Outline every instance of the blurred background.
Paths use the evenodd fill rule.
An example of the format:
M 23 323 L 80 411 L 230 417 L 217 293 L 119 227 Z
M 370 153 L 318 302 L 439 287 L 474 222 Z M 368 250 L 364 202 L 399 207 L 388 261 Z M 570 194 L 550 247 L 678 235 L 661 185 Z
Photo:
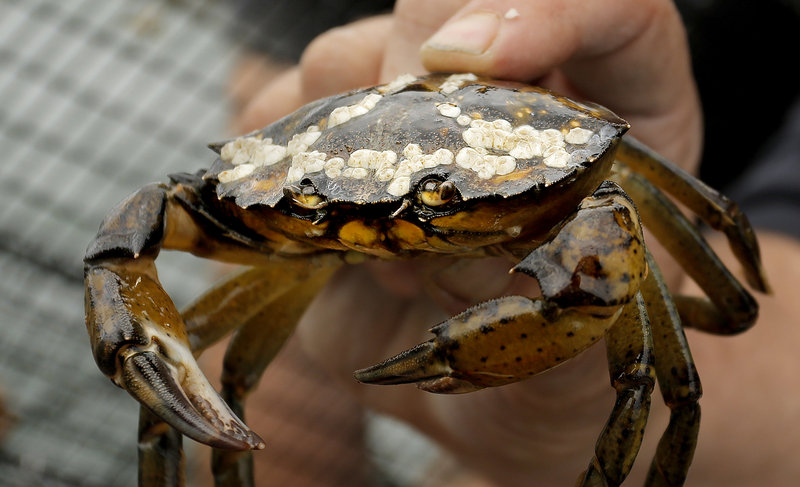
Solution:
M 212 156 L 205 144 L 226 134 L 225 82 L 235 58 L 233 42 L 226 31 L 235 12 L 223 2 L 199 1 L 169 2 L 88 0 L 1 0 L 0 5 L 0 145 L 4 159 L 0 167 L 0 379 L 7 414 L 11 416 L 0 451 L 0 484 L 14 486 L 65 486 L 136 485 L 136 444 L 137 404 L 98 372 L 91 355 L 83 321 L 82 254 L 107 210 L 126 195 L 147 182 L 162 180 L 166 173 L 202 167 Z M 161 266 L 161 277 L 179 305 L 204 290 L 212 270 L 190 258 L 169 255 Z
M 231 74 L 249 66 L 256 71 L 256 80 L 267 80 L 275 68 L 295 62 L 304 45 L 323 29 L 391 6 L 392 2 L 320 0 L 318 10 L 324 18 L 310 17 L 292 1 L 138 0 L 0 0 L 0 231 L 0 486 L 136 486 L 136 443 L 137 403 L 100 374 L 92 359 L 83 321 L 82 254 L 107 210 L 138 187 L 179 171 L 192 171 L 214 160 L 205 144 L 225 138 L 239 87 L 230 85 Z M 390 421 L 363 414 L 347 398 L 326 387 L 324 378 L 305 370 L 291 350 L 276 362 L 263 394 L 273 394 L 275 412 L 252 426 L 264 437 L 294 438 L 299 445 L 312 440 L 323 446 L 305 463 L 292 463 L 292 442 L 258 455 L 271 468 L 270 483 L 265 479 L 258 485 L 415 485 L 438 454 L 424 439 Z M 796 37 L 797 2 L 772 2 L 757 15 L 743 2 L 727 2 L 736 22 L 770 28 L 736 30 L 737 26 L 702 14 L 721 2 L 686 2 L 694 42 L 697 68 L 712 131 L 731 116 L 731 96 L 750 95 L 753 87 L 735 75 L 743 73 L 735 64 L 755 53 L 772 82 L 771 97 L 759 118 L 763 138 L 752 137 L 734 147 L 720 138 L 731 132 L 709 133 L 709 147 L 724 161 L 750 160 L 765 140 L 782 122 L 782 113 L 797 94 L 798 82 L 768 56 L 784 54 L 761 49 L 781 42 L 763 35 Z M 218 268 L 188 256 L 169 253 L 158 260 L 161 280 L 180 308 L 218 278 Z M 185 440 L 191 470 L 205 474 L 205 450 Z M 722 172 L 724 180 L 711 180 L 717 186 L 729 183 L 740 169 Z M 707 40 L 724 34 L 725 48 Z M 307 465 L 312 461 L 324 466 L 322 474 Z M 252 63 L 254 54 L 270 61 Z

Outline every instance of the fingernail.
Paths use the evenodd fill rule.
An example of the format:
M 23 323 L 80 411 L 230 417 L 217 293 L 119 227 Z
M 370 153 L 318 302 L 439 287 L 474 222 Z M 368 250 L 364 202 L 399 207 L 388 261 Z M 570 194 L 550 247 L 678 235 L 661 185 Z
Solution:
M 496 37 L 500 24 L 500 20 L 497 14 L 490 12 L 474 12 L 446 24 L 435 34 L 424 43 L 424 48 L 434 49 L 444 51 L 454 51 L 478 55 L 484 53 L 490 46 Z

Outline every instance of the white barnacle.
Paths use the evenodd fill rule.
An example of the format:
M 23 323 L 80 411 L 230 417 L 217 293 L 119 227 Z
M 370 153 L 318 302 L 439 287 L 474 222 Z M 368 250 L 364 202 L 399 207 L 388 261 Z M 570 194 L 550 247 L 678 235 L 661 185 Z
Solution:
M 466 169 L 471 169 L 481 162 L 483 158 L 483 154 L 479 152 L 475 149 L 470 147 L 465 147 L 458 152 L 455 157 L 455 163 L 459 166 Z
M 512 149 L 514 145 L 514 140 L 511 125 L 507 120 L 500 119 L 490 122 L 483 120 L 477 119 L 471 121 L 470 127 L 462 132 L 462 139 L 471 147 L 508 151 Z
M 342 172 L 342 176 L 346 178 L 355 179 L 362 179 L 366 178 L 369 174 L 368 169 L 363 167 L 346 167 Z
M 516 168 L 516 159 L 508 154 L 508 156 L 504 155 L 505 156 L 498 156 L 495 167 L 495 171 L 497 175 L 506 175 L 512 173 Z
M 417 80 L 417 77 L 409 73 L 405 73 L 400 75 L 396 78 L 390 82 L 384 85 L 377 88 L 377 91 L 382 94 L 393 93 L 401 90 Z
M 292 138 L 288 143 L 287 150 L 289 155 L 294 155 L 305 151 L 321 136 L 321 132 L 317 126 L 310 126 L 306 131 L 295 135 Z
M 554 129 L 546 129 L 541 131 L 541 136 L 546 149 L 550 147 L 564 147 L 564 136 L 560 130 Z
M 387 187 L 386 191 L 390 194 L 394 196 L 402 196 L 409 192 L 410 186 L 410 178 L 406 176 L 402 176 L 400 177 L 396 177 L 391 181 Z
M 459 125 L 464 126 L 470 125 L 472 118 L 468 115 L 464 114 L 460 114 L 456 119 L 456 121 Z
M 560 147 L 552 146 L 545 151 L 543 161 L 546 166 L 554 168 L 565 168 L 570 159 L 570 154 Z
M 382 99 L 382 95 L 374 93 L 368 94 L 356 104 L 340 107 L 338 107 L 332 111 L 328 118 L 328 128 L 330 128 L 348 121 L 353 118 L 357 117 L 366 113 L 374 108 L 378 102 Z
M 594 132 L 590 130 L 579 127 L 573 127 L 564 137 L 565 142 L 575 145 L 579 145 L 586 144 L 594 134 Z
M 435 167 L 439 165 L 448 165 L 453 163 L 454 157 L 453 152 L 448 149 L 441 148 L 436 150 L 433 154 L 424 155 L 422 156 L 423 166 L 426 167 Z
M 436 108 L 441 115 L 447 117 L 454 118 L 458 117 L 461 113 L 461 109 L 456 105 L 452 103 L 440 103 L 436 104 Z
M 504 17 L 505 19 L 509 20 L 514 19 L 519 17 L 520 15 L 519 11 L 515 8 L 511 8 L 505 12 Z
M 305 173 L 304 168 L 297 166 L 292 166 L 287 170 L 286 182 L 291 183 L 299 181 L 304 177 Z
M 481 160 L 477 161 L 471 169 L 476 172 L 479 178 L 484 179 L 489 179 L 496 174 L 497 156 L 491 155 L 484 155 Z
M 465 73 L 461 74 L 454 74 L 449 76 L 439 87 L 440 92 L 447 94 L 454 92 L 460 88 L 465 82 L 477 80 L 477 76 L 471 73 Z
M 229 170 L 221 171 L 217 177 L 220 183 L 226 183 L 240 179 L 245 177 L 251 174 L 255 170 L 255 166 L 251 164 L 241 164 Z
M 378 151 L 370 149 L 359 149 L 350 154 L 347 164 L 350 167 L 357 167 L 371 169 L 375 170 L 382 166 L 391 166 L 397 161 L 397 154 L 392 151 Z
M 341 176 L 343 168 L 345 167 L 345 162 L 343 158 L 339 157 L 334 157 L 327 160 L 324 165 L 324 169 L 325 173 L 328 178 L 336 178 Z
M 419 145 L 414 143 L 410 143 L 405 146 L 402 152 L 403 156 L 407 159 L 413 159 L 422 155 L 422 150 Z
M 386 166 L 388 167 L 381 167 L 376 170 L 375 175 L 375 179 L 381 182 L 386 182 L 392 180 L 394 177 L 396 172 L 394 167 Z
M 313 173 L 321 171 L 325 168 L 326 156 L 324 153 L 317 151 L 311 152 L 299 152 L 292 157 L 292 163 L 287 173 L 286 182 L 295 182 L 300 180 L 308 173 Z
M 272 144 L 272 140 L 268 138 L 263 140 L 261 133 L 254 136 L 239 137 L 227 143 L 221 148 L 220 153 L 221 159 L 234 165 L 238 165 L 251 162 L 255 159 L 263 159 L 261 152 L 265 150 L 268 152 L 273 148 L 280 147 Z
M 280 145 L 265 143 L 261 143 L 253 152 L 250 162 L 256 166 L 260 167 L 263 166 L 268 166 L 276 163 L 283 159 L 287 154 L 287 148 Z

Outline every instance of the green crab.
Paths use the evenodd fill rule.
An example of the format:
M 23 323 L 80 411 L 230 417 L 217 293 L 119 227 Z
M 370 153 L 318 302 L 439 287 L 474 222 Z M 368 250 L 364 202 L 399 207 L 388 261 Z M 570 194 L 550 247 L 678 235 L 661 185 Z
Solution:
M 422 77 L 402 76 L 391 83 L 318 100 L 258 132 L 210 147 L 220 154 L 208 171 L 171 175 L 168 183 L 145 186 L 111 210 L 85 254 L 87 328 L 100 370 L 143 404 L 140 422 L 140 485 L 178 485 L 183 483 L 181 434 L 215 447 L 214 467 L 218 485 L 253 485 L 250 450 L 264 448 L 264 442 L 242 422 L 244 400 L 318 291 L 339 267 L 371 259 L 474 258 L 506 256 L 512 269 L 537 279 L 542 296 L 506 296 L 478 304 L 432 328 L 434 338 L 381 363 L 355 372 L 356 380 L 372 384 L 417 383 L 424 391 L 459 394 L 522 380 L 558 365 L 605 337 L 610 374 L 618 398 L 579 485 L 619 485 L 628 473 L 639 448 L 656 379 L 672 415 L 648 475 L 648 485 L 682 485 L 693 454 L 699 423 L 700 385 L 683 332 L 684 325 L 726 335 L 747 329 L 757 317 L 757 303 L 719 260 L 695 227 L 658 188 L 662 188 L 727 237 L 753 289 L 767 291 L 754 232 L 734 203 L 627 136 L 628 124 L 605 108 L 568 99 L 536 87 L 479 78 L 470 74 L 434 74 Z M 158 282 L 154 260 L 163 248 L 251 267 L 208 291 L 184 311 L 179 313 Z M 639 217 L 708 295 L 703 298 L 670 295 L 644 241 Z M 220 397 L 194 362 L 197 354 L 232 331 L 228 350 Z

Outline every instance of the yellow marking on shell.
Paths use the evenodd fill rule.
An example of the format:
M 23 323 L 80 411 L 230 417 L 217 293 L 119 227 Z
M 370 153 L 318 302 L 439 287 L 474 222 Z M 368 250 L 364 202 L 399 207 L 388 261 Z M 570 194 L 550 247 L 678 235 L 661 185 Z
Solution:
M 382 239 L 382 234 L 373 227 L 366 224 L 358 220 L 354 220 L 343 225 L 339 231 L 339 237 L 342 241 L 365 247 L 375 247 Z

